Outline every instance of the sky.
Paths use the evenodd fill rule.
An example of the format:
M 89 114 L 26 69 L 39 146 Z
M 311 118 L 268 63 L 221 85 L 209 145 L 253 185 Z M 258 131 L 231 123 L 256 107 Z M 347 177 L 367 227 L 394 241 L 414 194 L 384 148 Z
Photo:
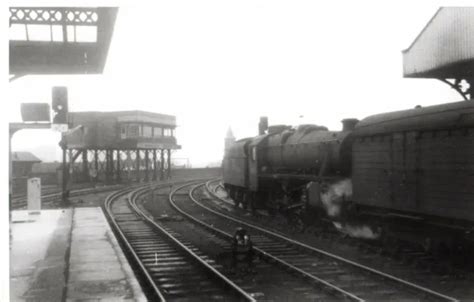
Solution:
M 7 115 L 9 121 L 20 121 L 20 102 L 51 102 L 51 86 L 67 86 L 69 90 L 69 111 L 97 111 L 142 110 L 176 115 L 178 126 L 176 134 L 182 149 L 174 154 L 174 158 L 187 158 L 194 167 L 219 163 L 223 156 L 224 138 L 229 126 L 237 138 L 256 136 L 259 116 L 268 116 L 270 124 L 282 124 L 295 125 L 305 123 L 324 125 L 333 130 L 341 129 L 341 119 L 352 117 L 362 119 L 372 114 L 461 100 L 460 96 L 445 84 L 433 79 L 404 79 L 402 73 L 402 50 L 408 47 L 440 6 L 451 3 L 431 1 L 418 1 L 414 4 L 408 2 L 350 1 L 159 1 L 121 5 L 103 75 L 45 76 L 29 76 L 13 81 L 8 85 L 9 99 Z M 24 130 L 14 135 L 12 149 L 31 151 L 45 161 L 60 160 L 59 134 L 49 130 Z

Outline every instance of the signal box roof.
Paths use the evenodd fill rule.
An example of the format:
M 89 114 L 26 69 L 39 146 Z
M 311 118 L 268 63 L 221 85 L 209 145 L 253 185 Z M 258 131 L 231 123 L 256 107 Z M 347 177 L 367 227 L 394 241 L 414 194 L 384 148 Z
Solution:
M 71 130 L 67 132 L 63 135 L 62 142 L 66 148 L 73 149 L 118 149 L 122 150 L 137 149 L 180 149 L 173 131 L 176 127 L 176 117 L 171 115 L 141 111 L 119 111 L 117 112 L 72 112 L 68 114 L 68 123 Z
M 470 78 L 474 77 L 474 7 L 441 7 L 410 46 L 409 48 L 403 51 L 403 65 L 405 77 L 436 78 L 450 79 L 451 78 Z
M 97 74 L 103 72 L 112 36 L 118 8 L 113 7 L 10 7 L 10 74 L 16 76 L 32 74 Z
M 154 124 L 166 126 L 172 128 L 176 128 L 176 117 L 172 115 L 143 111 L 137 110 L 132 111 L 124 111 L 102 112 L 97 111 L 77 112 L 69 112 L 69 118 L 70 122 L 76 123 L 77 121 L 85 119 L 83 118 L 100 120 L 104 118 L 114 118 L 119 123 L 133 123 Z

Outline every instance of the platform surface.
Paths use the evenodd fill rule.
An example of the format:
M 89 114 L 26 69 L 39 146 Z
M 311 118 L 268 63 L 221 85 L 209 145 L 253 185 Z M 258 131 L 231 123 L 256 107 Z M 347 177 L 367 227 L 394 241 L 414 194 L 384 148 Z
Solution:
M 64 210 L 43 210 L 38 214 L 30 214 L 26 211 L 13 211 L 11 225 L 10 268 L 10 301 L 145 301 L 146 299 L 100 208 L 77 208 Z

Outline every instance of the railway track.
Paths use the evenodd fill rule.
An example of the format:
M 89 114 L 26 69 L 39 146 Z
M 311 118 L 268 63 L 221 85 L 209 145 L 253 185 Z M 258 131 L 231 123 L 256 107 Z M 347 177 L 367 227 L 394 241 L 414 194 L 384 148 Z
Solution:
M 305 277 L 343 298 L 355 301 L 363 301 L 367 300 L 378 301 L 392 300 L 397 299 L 412 300 L 457 301 L 457 299 L 393 276 L 377 270 L 312 247 L 282 235 L 234 217 L 213 210 L 202 203 L 195 197 L 195 193 L 198 188 L 204 187 L 204 183 L 193 187 L 188 196 L 193 201 L 193 205 L 183 200 L 173 204 L 180 213 L 204 227 L 225 238 L 230 238 L 233 231 L 238 227 L 244 227 L 250 232 L 254 245 L 255 251 L 270 261 L 277 263 L 288 270 Z
M 109 195 L 104 205 L 108 217 L 140 273 L 144 276 L 153 300 L 168 301 L 207 300 L 226 301 L 256 301 L 251 296 L 219 272 L 215 263 L 211 260 L 204 257 L 187 243 L 178 241 L 172 232 L 167 231 L 144 213 L 137 205 L 137 199 L 151 190 L 168 185 L 154 186 L 149 185 L 138 188 L 122 190 Z
M 474 275 L 469 267 L 462 267 L 457 264 L 464 259 L 440 257 L 442 255 L 434 255 L 419 247 L 402 241 L 390 240 L 366 240 L 352 237 L 336 230 L 333 226 L 327 225 L 308 226 L 304 231 L 289 228 L 288 221 L 278 216 L 270 216 L 264 212 L 247 210 L 235 207 L 234 203 L 226 197 L 225 190 L 218 179 L 206 184 L 208 198 L 210 193 L 213 198 L 201 200 L 208 206 L 216 210 L 244 220 L 290 237 L 296 240 L 351 260 L 390 274 L 397 277 L 436 291 L 463 301 L 470 300 L 474 297 Z
M 195 248 L 202 252 L 206 258 L 215 260 L 217 264 L 216 268 L 236 284 L 258 300 L 269 301 L 338 301 L 345 300 L 329 291 L 322 290 L 320 285 L 292 273 L 277 265 L 255 258 L 251 266 L 246 262 L 232 266 L 231 240 L 227 238 L 219 238 L 212 232 L 183 218 L 171 205 L 178 199 L 189 200 L 187 189 L 188 184 L 174 188 L 170 193 L 157 190 L 162 192 L 153 198 L 149 198 L 149 193 L 141 202 L 140 206 L 145 208 L 146 213 L 183 243 L 189 243 Z
M 83 188 L 70 191 L 69 197 L 75 197 L 88 194 L 98 193 L 116 190 L 124 186 L 122 185 L 108 185 L 110 186 L 105 186 L 93 188 Z M 42 190 L 42 196 L 41 194 L 42 203 L 50 203 L 55 201 L 59 201 L 62 197 L 61 192 L 56 189 L 49 189 L 47 190 Z M 13 197 L 12 201 L 11 210 L 20 209 L 27 206 L 27 197 L 24 195 L 18 195 Z

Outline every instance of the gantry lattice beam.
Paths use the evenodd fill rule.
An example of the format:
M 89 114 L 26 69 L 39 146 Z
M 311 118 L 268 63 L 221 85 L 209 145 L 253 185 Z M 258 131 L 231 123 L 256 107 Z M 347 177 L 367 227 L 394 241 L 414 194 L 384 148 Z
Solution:
M 23 75 L 32 74 L 95 74 L 103 72 L 114 28 L 118 8 L 112 7 L 10 7 L 10 74 L 14 75 L 13 79 Z

